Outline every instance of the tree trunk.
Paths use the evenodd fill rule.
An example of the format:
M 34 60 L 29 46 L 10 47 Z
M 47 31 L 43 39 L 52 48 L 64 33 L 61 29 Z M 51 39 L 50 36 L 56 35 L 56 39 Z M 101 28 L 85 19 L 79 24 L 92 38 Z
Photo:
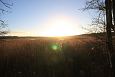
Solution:
M 110 72 L 112 75 L 111 71 L 112 73 L 111 69 L 112 71 L 112 66 L 111 55 L 113 51 L 112 37 L 111 29 L 112 27 L 112 9 L 110 8 L 112 8 L 111 4 L 112 6 L 111 0 L 105 0 L 106 10 L 106 24 L 107 38 L 107 47 L 108 51 L 107 49 L 109 55 L 108 56 L 109 60 L 108 58 L 110 67 Z
M 107 0 L 105 1 L 106 7 L 106 25 L 107 37 L 107 41 L 108 49 L 110 52 L 111 54 L 113 51 L 112 38 L 111 27 L 112 29 L 112 15 L 111 4 L 112 6 L 111 0 Z
M 115 32 L 115 0 L 112 0 L 112 8 L 113 20 L 113 24 L 114 22 L 113 26 L 114 34 Z
M 113 10 L 113 14 L 114 24 L 114 33 L 115 31 L 115 0 L 112 0 L 113 8 L 112 6 Z

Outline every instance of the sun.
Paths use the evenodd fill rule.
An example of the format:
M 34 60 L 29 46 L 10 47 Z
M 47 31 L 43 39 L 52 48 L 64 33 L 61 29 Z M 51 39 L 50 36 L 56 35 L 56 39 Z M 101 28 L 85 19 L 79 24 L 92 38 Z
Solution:
M 64 20 L 60 20 L 52 22 L 52 25 L 48 27 L 50 28 L 47 28 L 45 35 L 50 36 L 66 36 L 73 35 L 74 34 L 74 30 L 73 29 L 71 25 L 70 27 L 71 24 Z
M 41 35 L 46 36 L 54 37 L 63 36 L 70 36 L 78 34 L 80 34 L 80 32 L 78 29 L 76 33 L 76 30 L 78 28 L 75 22 L 74 22 L 68 18 L 66 17 L 60 17 L 52 19 L 46 23 L 46 25 L 42 31 Z

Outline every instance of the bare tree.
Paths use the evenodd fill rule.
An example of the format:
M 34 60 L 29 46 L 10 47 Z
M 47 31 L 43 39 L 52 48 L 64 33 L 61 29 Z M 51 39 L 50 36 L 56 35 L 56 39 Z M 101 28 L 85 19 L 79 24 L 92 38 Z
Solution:
M 111 57 L 112 57 L 112 54 L 114 50 L 113 49 L 112 37 L 112 33 L 111 29 L 115 30 L 114 29 L 114 27 L 112 21 L 112 0 L 105 0 L 106 10 L 106 30 L 107 36 L 107 40 L 106 45 L 107 43 L 107 47 L 108 51 L 107 49 L 108 53 L 109 63 L 111 69 L 113 69 L 113 65 Z
M 98 16 L 96 20 L 95 18 L 96 24 L 97 22 L 96 27 L 98 27 L 99 30 L 100 28 L 100 24 L 102 24 L 103 28 L 104 26 L 106 30 L 106 41 L 108 56 L 108 61 L 110 62 L 108 62 L 110 66 L 110 68 L 114 69 L 113 68 L 113 62 L 111 58 L 112 56 L 113 51 L 114 51 L 113 47 L 112 36 L 112 31 L 114 31 L 115 33 L 115 5 L 114 7 L 115 3 L 115 0 L 88 0 L 87 2 L 86 0 L 86 5 L 84 9 L 85 10 L 96 10 L 98 14 Z M 101 19 L 103 21 L 101 22 L 105 21 L 103 22 L 105 23 L 100 23 Z M 95 23 L 94 21 L 93 23 Z
M 115 0 L 112 0 L 112 4 L 113 14 L 114 26 L 114 32 L 115 30 Z
M 5 0 L 0 0 L 0 16 L 1 16 L 5 13 L 7 13 L 10 8 L 11 10 L 11 6 L 13 6 L 12 2 L 10 5 L 9 1 L 11 0 L 6 1 L 8 0 L 3 1 Z M 6 21 L 1 18 L 0 19 L 0 35 L 3 35 L 8 33 L 7 26 L 6 22 L 4 22 Z
M 84 7 L 83 10 L 95 10 L 97 14 L 98 15 L 94 18 L 93 19 L 91 25 L 92 27 L 93 25 L 95 30 L 92 31 L 98 32 L 102 32 L 106 31 L 104 30 L 106 26 L 106 13 L 105 0 L 87 0 L 86 3 L 85 9 Z M 111 30 L 115 32 L 115 28 L 114 30 L 115 26 L 115 25 L 112 25 L 115 23 L 115 13 L 114 9 L 115 9 L 114 3 L 115 4 L 114 0 L 111 0 L 112 2 L 111 6 L 112 4 L 114 5 L 112 6 L 111 7 L 111 11 L 113 11 L 112 15 L 113 15 L 112 19 L 113 17 L 112 22 L 113 22 L 111 26 Z M 96 27 L 95 28 L 95 26 L 96 26 Z
M 105 14 L 106 9 L 105 11 L 105 5 L 104 0 L 87 0 L 86 3 L 85 8 L 84 6 L 83 11 L 92 10 L 96 11 L 97 16 L 94 18 L 93 19 L 91 24 L 90 25 L 92 28 L 94 33 L 104 32 L 105 30 L 105 16 L 106 12 Z M 92 32 L 92 31 L 91 30 L 91 32 Z

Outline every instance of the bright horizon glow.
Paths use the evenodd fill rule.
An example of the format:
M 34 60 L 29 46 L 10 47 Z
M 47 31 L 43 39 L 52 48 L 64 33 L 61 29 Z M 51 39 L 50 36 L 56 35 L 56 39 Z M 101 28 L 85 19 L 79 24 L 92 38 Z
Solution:
M 48 19 L 48 22 L 44 22 L 46 23 L 42 30 L 41 31 L 40 35 L 43 36 L 45 36 L 48 37 L 46 36 L 51 37 L 66 36 L 79 35 L 83 33 L 82 31 L 78 26 L 78 22 L 75 23 L 73 19 L 72 21 L 72 18 L 68 17 L 60 16 L 59 17 L 55 17 L 51 19 Z
M 40 30 L 37 31 L 36 29 L 38 28 L 35 28 L 35 31 L 25 32 L 13 32 L 15 33 L 12 32 L 8 35 L 19 36 L 35 36 L 50 37 L 57 37 L 70 36 L 79 35 L 84 33 L 84 29 L 83 31 L 79 25 L 79 21 L 74 19 L 74 18 L 62 15 L 58 15 L 60 16 L 53 16 L 51 17 L 50 15 L 51 18 L 46 19 L 46 21 L 41 22 L 41 26 L 42 26 Z
M 13 2 L 14 3 L 13 7 L 10 7 L 13 9 L 8 9 L 10 13 L 11 10 L 11 13 L 9 14 L 1 15 L 1 19 L 2 17 L 4 21 L 5 20 L 8 20 L 8 22 L 6 21 L 6 22 L 8 25 L 8 30 L 11 32 L 6 35 L 13 36 L 24 36 L 24 37 L 28 36 L 32 36 L 39 37 L 37 36 L 43 37 L 41 36 L 45 37 L 66 36 L 70 36 L 84 34 L 88 31 L 85 30 L 81 28 L 83 27 L 86 28 L 86 26 L 92 21 L 90 20 L 95 13 L 84 12 L 78 9 L 84 8 L 85 0 L 34 0 L 36 1 L 30 0 L 12 0 L 11 3 Z M 6 2 L 10 0 L 5 0 Z

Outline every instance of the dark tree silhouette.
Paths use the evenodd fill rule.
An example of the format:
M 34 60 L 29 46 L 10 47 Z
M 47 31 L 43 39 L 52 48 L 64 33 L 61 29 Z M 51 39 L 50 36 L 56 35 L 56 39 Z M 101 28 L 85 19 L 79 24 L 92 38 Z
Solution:
M 105 24 L 104 24 L 106 28 L 105 27 L 106 31 L 106 43 L 107 47 L 108 57 L 109 62 L 108 62 L 110 66 L 110 70 L 111 68 L 114 69 L 113 67 L 115 67 L 113 63 L 115 59 L 111 58 L 114 56 L 112 55 L 114 50 L 113 48 L 112 35 L 112 31 L 114 31 L 115 33 L 115 5 L 114 7 L 115 3 L 115 0 L 90 0 L 86 1 L 86 8 L 85 6 L 84 10 L 91 10 L 92 9 L 97 11 L 99 15 L 98 17 L 98 19 L 95 19 L 98 21 L 96 25 L 97 25 L 98 28 L 100 26 L 97 24 L 101 24 L 99 22 L 101 21 L 99 20 L 101 17 L 102 21 L 104 16 L 106 20 L 105 19 Z M 103 14 L 102 18 L 100 15 Z
M 115 33 L 115 5 L 114 7 L 115 1 L 113 0 L 105 0 L 106 8 L 106 16 L 107 28 L 106 26 L 107 34 L 107 43 L 108 51 L 110 54 L 110 61 L 111 59 L 110 65 L 113 73 L 113 77 L 115 76 L 115 61 L 114 63 L 115 60 L 115 56 L 114 58 L 115 54 L 114 49 L 113 47 L 112 36 L 111 32 L 112 34 L 111 27 L 114 31 Z M 113 21 L 112 22 L 112 20 L 113 20 Z
M 95 18 L 94 17 L 90 26 L 93 27 L 91 29 L 93 30 L 89 32 L 91 32 L 95 33 L 104 32 L 105 30 L 105 5 L 104 0 L 87 0 L 86 3 L 85 8 L 84 6 L 83 11 L 87 10 L 85 11 L 90 10 L 95 10 L 97 14 L 97 15 Z
M 12 8 L 10 7 L 14 4 L 10 4 L 8 1 L 7 3 L 7 0 L 6 1 L 2 0 L 0 0 L 0 14 L 1 16 L 5 13 L 9 11 L 7 10 Z M 7 29 L 7 25 L 4 20 L 0 18 L 0 35 L 3 35 L 8 33 Z
M 107 39 L 107 47 L 108 51 L 107 49 L 108 53 L 108 57 L 110 62 L 109 61 L 110 69 L 114 68 L 113 67 L 112 60 L 111 61 L 112 54 L 114 50 L 113 49 L 112 38 L 112 34 L 111 29 L 115 29 L 112 27 L 114 27 L 112 23 L 112 1 L 110 0 L 105 0 L 106 10 L 106 25 Z
M 105 19 L 106 19 L 106 7 L 105 7 L 105 0 L 88 0 L 86 1 L 86 5 L 85 8 L 83 8 L 83 10 L 95 10 L 97 13 L 98 16 L 96 18 L 93 18 L 93 20 L 92 20 L 92 24 L 91 24 L 92 26 L 96 26 L 96 28 L 94 27 L 96 29 L 96 32 L 102 32 L 105 31 L 105 30 L 102 29 L 105 29 L 106 25 L 105 23 L 106 23 L 106 20 Z M 114 9 L 115 9 L 115 7 L 114 5 L 115 3 L 114 0 L 111 0 L 111 3 L 113 3 L 111 4 L 111 11 L 113 11 L 112 13 L 113 14 L 113 17 L 112 17 L 113 19 L 112 19 L 112 22 L 114 22 L 114 23 L 112 23 L 112 25 L 111 25 L 111 30 L 113 30 L 115 32 L 115 29 L 114 28 L 115 28 L 115 26 L 113 24 L 115 23 L 115 12 Z M 113 5 L 113 6 L 112 5 Z M 97 28 L 97 29 L 96 28 Z
M 112 0 L 112 5 L 113 3 L 112 7 L 113 9 L 113 13 L 114 25 L 114 32 L 115 30 L 115 0 Z

